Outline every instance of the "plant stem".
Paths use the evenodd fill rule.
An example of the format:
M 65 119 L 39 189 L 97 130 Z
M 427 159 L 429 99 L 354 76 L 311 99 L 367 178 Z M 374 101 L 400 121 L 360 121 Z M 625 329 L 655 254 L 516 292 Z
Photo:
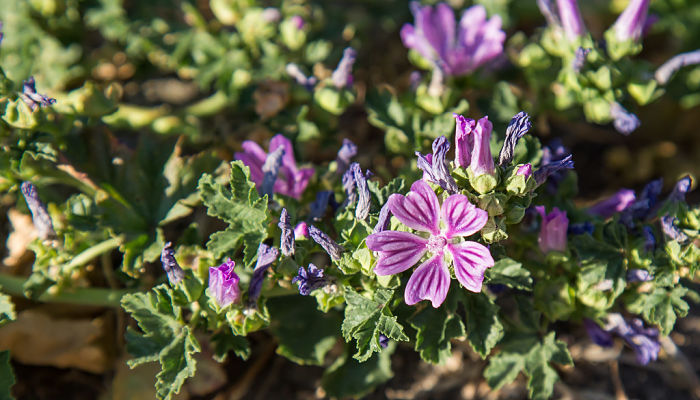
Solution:
M 98 256 L 114 249 L 120 246 L 123 240 L 121 237 L 108 239 L 87 249 L 72 259 L 69 263 L 64 266 L 64 271 L 67 272 L 86 264 L 90 261 Z

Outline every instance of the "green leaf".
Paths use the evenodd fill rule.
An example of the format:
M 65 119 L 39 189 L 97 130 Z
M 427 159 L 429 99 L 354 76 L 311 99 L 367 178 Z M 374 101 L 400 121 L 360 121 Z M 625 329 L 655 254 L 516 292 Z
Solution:
M 347 351 L 340 357 L 325 371 L 320 384 L 329 396 L 334 398 L 361 397 L 369 393 L 377 386 L 387 381 L 393 377 L 393 373 L 391 370 L 391 355 L 396 347 L 395 343 L 390 343 L 387 348 L 374 355 L 365 362 L 359 362 L 353 358 L 349 357 L 349 351 Z
M 12 321 L 16 319 L 16 314 L 15 310 L 14 305 L 11 300 L 11 297 L 5 294 L 0 292 L 0 326 L 7 322 Z
M 628 307 L 631 312 L 642 314 L 647 322 L 660 326 L 662 335 L 668 335 L 672 331 L 677 317 L 683 317 L 688 314 L 689 306 L 683 298 L 689 290 L 682 286 L 677 286 L 672 288 L 658 287 L 654 289 L 651 293 L 640 293 L 632 302 L 628 303 Z
M 178 393 L 186 378 L 193 376 L 196 370 L 196 362 L 193 355 L 201 350 L 198 342 L 189 328 L 181 322 L 182 309 L 173 305 L 174 291 L 164 284 L 153 288 L 149 293 L 137 293 L 125 295 L 122 299 L 122 306 L 137 322 L 143 333 L 138 333 L 131 329 L 126 332 L 127 349 L 135 358 L 127 362 L 131 368 L 146 362 L 160 361 L 161 370 L 156 377 L 156 391 L 159 399 L 170 399 L 174 395 Z
M 498 317 L 498 312 L 500 308 L 490 298 L 482 293 L 480 294 L 466 294 L 463 298 L 463 302 L 466 312 L 467 338 L 474 349 L 484 360 L 495 345 L 500 341 L 503 336 L 504 329 Z
M 247 266 L 251 265 L 255 258 L 258 246 L 267 236 L 267 227 L 269 220 L 266 196 L 261 198 L 258 194 L 255 184 L 251 182 L 249 168 L 240 161 L 233 161 L 231 167 L 230 190 L 215 181 L 211 175 L 205 174 L 199 180 L 198 191 L 207 209 L 208 214 L 226 221 L 230 225 L 227 229 L 213 235 L 207 245 L 208 249 L 218 258 L 225 254 L 232 254 L 239 248 L 241 240 L 244 248 L 244 261 Z
M 0 351 L 0 400 L 7 400 L 14 399 L 11 393 L 11 389 L 15 382 L 15 378 L 10 361 L 10 351 Z
M 505 259 L 498 260 L 492 268 L 486 270 L 486 278 L 488 284 L 501 284 L 517 290 L 531 290 L 533 282 L 531 276 L 530 271 L 523 267 L 521 263 L 509 258 L 503 258 Z
M 515 353 L 510 353 L 503 351 L 489 358 L 489 364 L 484 371 L 484 376 L 487 382 L 492 389 L 497 390 L 503 386 L 513 381 L 517 376 L 520 371 L 524 368 L 525 362 L 523 355 Z
M 449 298 L 447 303 L 437 309 L 430 307 L 425 307 L 413 316 L 410 321 L 412 326 L 417 330 L 416 339 L 415 350 L 419 352 L 423 360 L 433 363 L 440 364 L 444 363 L 451 355 L 451 339 L 458 337 L 462 337 L 466 334 L 464 325 L 461 319 L 455 312 L 456 304 L 449 305 Z
M 271 330 L 278 342 L 277 353 L 299 364 L 322 365 L 326 354 L 334 345 L 337 341 L 337 335 L 341 323 L 340 316 L 334 312 L 325 315 L 316 309 L 316 302 L 313 298 L 302 296 L 287 296 L 268 299 L 267 305 L 273 322 Z
M 231 330 L 226 328 L 214 334 L 211 339 L 214 349 L 214 359 L 219 362 L 225 362 L 229 352 L 233 351 L 235 355 L 245 360 L 249 358 L 251 351 L 250 344 L 246 337 L 234 335 Z

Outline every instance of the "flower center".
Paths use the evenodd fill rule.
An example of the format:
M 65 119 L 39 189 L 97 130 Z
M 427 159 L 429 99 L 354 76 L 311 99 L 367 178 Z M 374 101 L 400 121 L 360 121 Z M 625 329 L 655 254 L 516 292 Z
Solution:
M 442 252 L 444 247 L 447 243 L 447 239 L 441 235 L 437 236 L 432 234 L 428 242 L 428 251 L 435 254 Z

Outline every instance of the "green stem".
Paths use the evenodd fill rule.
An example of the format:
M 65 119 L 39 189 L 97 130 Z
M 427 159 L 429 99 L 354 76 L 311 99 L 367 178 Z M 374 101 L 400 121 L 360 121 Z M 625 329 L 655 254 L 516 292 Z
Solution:
M 95 306 L 109 307 L 120 308 L 120 301 L 123 295 L 132 292 L 129 290 L 115 290 L 100 288 L 76 288 L 55 294 L 45 293 L 38 298 L 38 301 L 47 302 L 53 302 Z M 24 297 L 24 286 L 26 279 L 5 274 L 0 274 L 0 284 L 2 291 L 13 296 Z
M 74 257 L 69 263 L 64 266 L 64 271 L 70 271 L 86 264 L 93 259 L 102 254 L 112 250 L 118 247 L 122 244 L 123 238 L 119 237 L 106 240 L 91 247 Z

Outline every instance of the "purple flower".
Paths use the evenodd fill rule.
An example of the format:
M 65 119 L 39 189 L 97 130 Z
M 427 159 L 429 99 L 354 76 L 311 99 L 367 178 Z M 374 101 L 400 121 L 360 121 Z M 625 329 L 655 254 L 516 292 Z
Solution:
M 621 42 L 628 41 L 628 40 L 639 41 L 642 35 L 645 24 L 646 24 L 647 16 L 650 0 L 631 0 L 628 5 L 615 22 L 612 28 L 614 30 L 617 40 Z
M 22 99 L 30 108 L 33 111 L 42 106 L 49 106 L 55 103 L 56 100 L 45 95 L 40 94 L 36 92 L 34 77 L 30 77 L 23 82 L 22 89 L 22 93 L 19 95 Z
M 324 249 L 334 262 L 341 258 L 342 254 L 345 250 L 342 246 L 338 244 L 333 240 L 326 234 L 314 226 L 309 224 L 308 228 L 308 232 L 312 239 Z
M 457 120 L 456 137 L 456 165 L 464 167 L 469 166 L 475 176 L 486 174 L 492 175 L 495 174 L 495 167 L 492 155 L 490 149 L 490 139 L 493 126 L 486 115 L 477 122 L 459 115 L 455 115 Z
M 520 138 L 522 138 L 531 128 L 531 124 L 529 115 L 523 111 L 521 111 L 512 118 L 507 128 L 504 143 L 499 154 L 499 158 L 498 165 L 504 167 L 508 165 L 512 162 L 516 145 Z
M 572 160 L 572 155 L 569 155 L 564 158 L 560 160 L 551 162 L 543 165 L 534 173 L 534 177 L 538 185 L 540 185 L 544 183 L 550 175 L 556 174 L 566 169 L 574 169 L 574 164 Z M 543 163 L 544 161 L 544 155 L 543 157 Z
M 302 17 L 298 15 L 294 15 L 291 19 L 292 22 L 297 29 L 300 30 L 305 26 L 305 22 L 303 18 Z
M 239 301 L 241 294 L 238 284 L 240 279 L 234 271 L 235 262 L 229 259 L 218 267 L 209 267 L 209 286 L 210 294 L 219 305 L 222 308 Z
M 665 235 L 671 239 L 676 241 L 680 243 L 684 243 L 689 239 L 687 235 L 680 230 L 677 226 L 678 220 L 676 217 L 671 216 L 667 214 L 661 217 L 661 221 L 662 229 Z
M 345 88 L 351 85 L 353 81 L 352 69 L 356 59 L 357 53 L 353 48 L 349 47 L 344 50 L 342 58 L 336 68 L 332 73 L 331 80 L 334 86 L 339 89 Z
M 308 226 L 306 222 L 301 222 L 295 227 L 294 232 L 294 236 L 296 240 L 309 237 Z
M 32 220 L 37 232 L 39 239 L 46 240 L 56 236 L 56 235 L 51 218 L 46 207 L 39 197 L 36 187 L 30 181 L 26 181 L 21 184 L 20 189 L 24 197 L 28 207 L 32 215 Z
M 658 197 L 662 190 L 663 184 L 663 180 L 661 178 L 650 182 L 645 186 L 635 202 L 628 206 L 621 214 L 620 219 L 626 225 L 631 227 L 636 220 L 644 220 L 651 214 L 658 201 Z
M 654 235 L 653 230 L 650 226 L 644 226 L 642 230 L 642 232 L 644 236 L 644 249 L 646 252 L 650 252 L 654 250 L 656 245 L 656 239 Z
M 358 196 L 358 201 L 355 212 L 356 219 L 362 220 L 366 219 L 369 213 L 370 205 L 370 193 L 366 178 L 366 176 L 362 172 L 359 163 L 351 163 L 350 169 L 353 173 Z M 369 171 L 367 171 L 367 175 L 369 175 Z
M 175 258 L 175 252 L 172 248 L 172 242 L 167 242 L 162 250 L 160 259 L 161 259 L 162 266 L 165 271 L 171 286 L 177 285 L 184 277 L 184 272 L 177 262 Z
M 610 108 L 610 113 L 613 120 L 613 124 L 616 130 L 620 133 L 624 135 L 628 135 L 638 128 L 641 123 L 635 114 L 629 112 L 617 102 L 612 102 Z
M 481 230 L 488 220 L 487 212 L 477 208 L 463 194 L 453 194 L 446 198 L 441 207 L 436 195 L 426 182 L 419 180 L 413 183 L 411 190 L 407 195 L 393 194 L 388 200 L 391 213 L 407 227 L 430 234 L 427 238 L 408 232 L 398 231 L 384 231 L 369 235 L 366 240 L 367 248 L 380 254 L 373 272 L 381 276 L 401 273 L 416 264 L 426 253 L 430 253 L 429 258 L 419 265 L 408 281 L 404 295 L 406 304 L 412 305 L 422 300 L 430 300 L 433 307 L 437 308 L 445 301 L 450 284 L 450 272 L 444 258 L 445 252 L 449 252 L 454 263 L 454 271 L 458 281 L 468 290 L 477 293 L 481 291 L 485 270 L 493 266 L 494 261 L 488 248 L 481 244 L 471 241 L 459 241 L 461 237 L 469 236 Z
M 272 197 L 274 185 L 279 174 L 279 171 L 282 165 L 282 159 L 285 153 L 285 148 L 281 146 L 268 154 L 262 167 L 263 177 L 263 182 L 261 186 L 261 193 L 270 197 Z
M 328 206 L 331 201 L 335 202 L 334 195 L 334 191 L 319 191 L 316 196 L 315 201 L 311 203 L 310 207 L 310 211 L 309 218 L 313 220 L 318 220 L 322 218 L 325 213 Z
M 317 78 L 312 75 L 307 77 L 296 64 L 292 63 L 286 64 L 285 70 L 289 76 L 293 78 L 297 83 L 305 87 L 307 90 L 312 91 L 317 82 Z
M 294 255 L 295 251 L 295 237 L 293 229 L 291 223 L 289 214 L 286 208 L 283 208 L 281 212 L 280 218 L 278 226 L 281 229 L 280 246 L 283 256 L 290 256 Z
M 343 139 L 343 143 L 340 149 L 337 154 L 336 159 L 337 170 L 339 174 L 343 174 L 349 166 L 352 158 L 357 155 L 357 146 L 353 142 L 348 139 Z
M 575 73 L 579 73 L 585 64 L 587 55 L 593 50 L 589 48 L 578 47 L 575 52 L 575 56 L 571 63 L 571 66 Z
M 700 49 L 689 52 L 679 54 L 673 57 L 656 70 L 654 77 L 661 85 L 665 85 L 670 79 L 676 71 L 685 66 L 700 64 Z
M 252 304 L 256 303 L 261 291 L 265 274 L 270 265 L 277 259 L 279 252 L 277 248 L 271 247 L 261 243 L 258 249 L 258 254 L 256 264 L 249 284 L 248 295 L 248 302 Z
M 586 33 L 586 28 L 583 22 L 579 8 L 576 0 L 557 0 L 557 4 L 561 25 L 566 35 L 569 40 L 574 40 Z
M 389 202 L 387 201 L 381 209 L 378 218 L 378 220 L 372 233 L 377 233 L 388 229 L 391 216 L 391 210 L 390 212 Z
M 432 148 L 433 150 L 432 157 L 427 157 L 418 152 L 414 153 L 418 156 L 417 167 L 424 171 L 424 180 L 427 175 L 427 179 L 441 186 L 446 191 L 451 194 L 457 193 L 459 190 L 454 179 L 450 174 L 446 158 L 446 155 L 449 150 L 450 146 L 449 142 L 445 136 L 441 136 L 433 141 Z
M 676 202 L 681 202 L 685 201 L 685 197 L 687 193 L 690 189 L 692 185 L 692 180 L 690 176 L 686 175 L 677 182 L 672 192 L 669 196 L 668 200 Z
M 626 329 L 617 331 L 632 348 L 635 352 L 637 361 L 642 365 L 646 365 L 651 361 L 657 359 L 660 349 L 660 345 L 658 337 L 660 332 L 655 328 L 645 328 L 643 322 L 639 319 L 635 317 Z
M 532 165 L 528 163 L 517 168 L 516 175 L 520 175 L 525 176 L 526 179 L 530 177 L 532 174 Z
M 454 11 L 445 3 L 440 3 L 434 8 L 430 6 L 422 6 L 417 2 L 412 2 L 410 6 L 415 19 L 415 25 L 405 24 L 401 30 L 401 37 L 404 44 L 407 48 L 414 49 L 426 59 L 433 62 L 444 74 L 455 76 L 463 75 L 473 71 L 482 65 L 500 55 L 503 51 L 503 44 L 505 40 L 505 33 L 501 29 L 501 18 L 497 15 L 487 20 L 486 9 L 480 5 L 472 6 L 463 13 L 458 27 L 456 26 Z
M 632 269 L 627 272 L 626 278 L 628 282 L 644 282 L 654 280 L 650 273 L 646 270 L 642 269 Z
M 536 206 L 535 208 L 542 218 L 542 222 L 538 242 L 539 246 L 543 253 L 547 253 L 551 251 L 557 251 L 562 252 L 566 250 L 567 242 L 567 228 L 569 222 L 565 211 L 562 211 L 555 207 L 548 215 L 544 206 Z
M 274 192 L 294 198 L 299 199 L 314 172 L 314 168 L 308 168 L 298 169 L 294 157 L 293 147 L 291 141 L 280 134 L 278 134 L 271 139 L 269 149 L 271 153 L 281 147 L 285 150 L 282 159 L 282 164 L 279 170 L 281 177 L 278 177 L 273 186 Z M 250 176 L 259 188 L 263 185 L 264 175 L 263 167 L 268 156 L 257 143 L 250 141 L 244 141 L 242 144 L 243 152 L 239 152 L 235 153 L 235 158 L 241 161 L 250 168 Z
M 608 218 L 615 214 L 623 211 L 635 201 L 636 197 L 634 191 L 630 189 L 622 189 L 607 199 L 597 202 L 588 209 L 588 213 L 597 215 L 603 218 Z
M 613 338 L 610 332 L 607 331 L 602 328 L 594 321 L 590 319 L 586 318 L 583 321 L 584 326 L 590 339 L 596 344 L 602 347 L 613 347 Z
M 313 291 L 326 285 L 329 279 L 325 277 L 323 269 L 319 269 L 311 262 L 306 270 L 303 266 L 299 268 L 298 273 L 292 280 L 292 284 L 298 284 L 299 293 L 304 296 L 308 296 Z
M 380 334 L 379 337 L 379 343 L 382 348 L 386 348 L 387 347 L 389 343 L 389 339 L 386 335 L 382 334 Z

